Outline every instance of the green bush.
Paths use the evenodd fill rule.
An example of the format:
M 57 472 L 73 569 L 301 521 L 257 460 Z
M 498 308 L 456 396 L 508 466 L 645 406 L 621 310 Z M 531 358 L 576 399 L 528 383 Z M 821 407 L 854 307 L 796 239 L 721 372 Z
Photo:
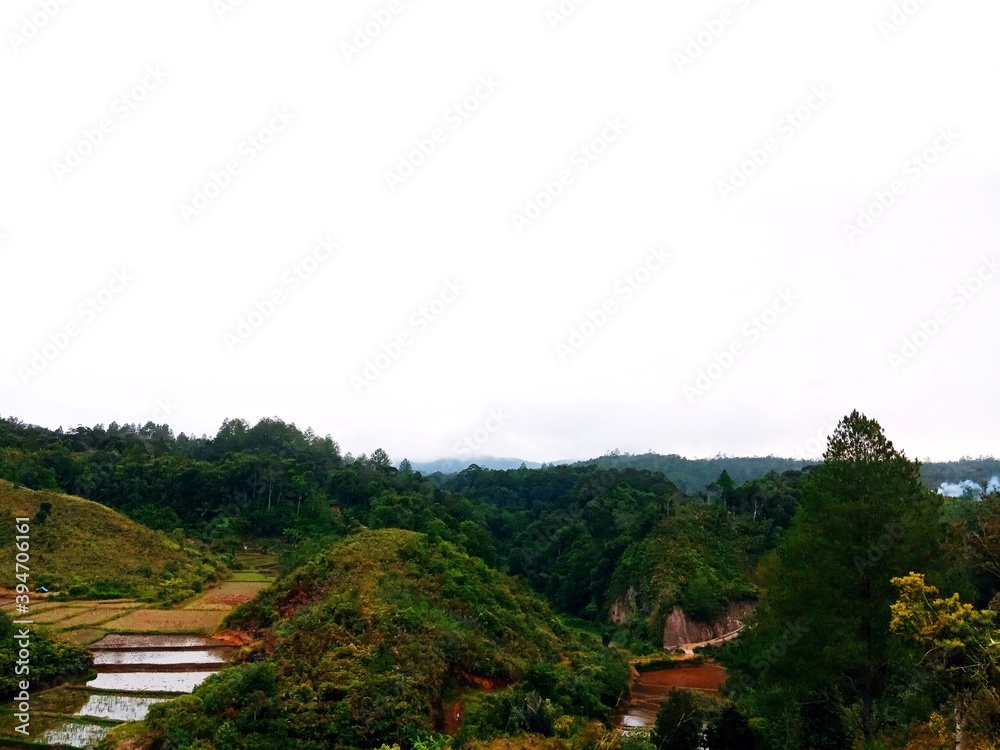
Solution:
M 43 630 L 31 629 L 29 644 L 30 662 L 30 679 L 33 685 L 54 683 L 90 672 L 94 661 L 86 650 L 52 635 Z M 0 698 L 5 700 L 16 694 L 18 682 L 25 678 L 16 674 L 19 647 L 14 638 L 19 629 L 7 614 L 0 610 Z

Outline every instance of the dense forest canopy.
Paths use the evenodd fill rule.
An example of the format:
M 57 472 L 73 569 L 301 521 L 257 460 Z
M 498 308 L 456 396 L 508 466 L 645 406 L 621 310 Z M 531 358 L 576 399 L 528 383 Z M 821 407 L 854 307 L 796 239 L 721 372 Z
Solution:
M 756 559 L 775 542 L 789 523 L 797 500 L 799 473 L 771 474 L 736 486 L 725 473 L 700 496 L 688 496 L 661 473 L 632 468 L 610 469 L 589 465 L 495 471 L 474 466 L 438 484 L 412 470 L 405 460 L 397 470 L 383 450 L 356 457 L 342 454 L 337 442 L 278 420 L 265 419 L 252 426 L 240 420 L 226 420 L 214 438 L 176 437 L 167 425 L 78 427 L 68 432 L 46 430 L 0 419 L 0 476 L 29 487 L 56 488 L 106 505 L 158 530 L 182 529 L 225 550 L 250 538 L 278 538 L 303 544 L 291 563 L 301 562 L 324 541 L 340 538 L 362 527 L 416 530 L 452 542 L 505 571 L 524 577 L 563 612 L 602 622 L 617 598 L 633 587 L 640 591 L 629 629 L 633 637 L 655 644 L 665 615 L 677 604 L 704 618 L 750 592 L 746 576 Z M 707 527 L 740 539 L 728 545 L 659 546 L 645 541 L 665 526 L 694 540 L 706 540 Z M 735 574 L 743 582 L 721 586 L 713 607 L 691 606 L 690 587 L 703 588 L 707 581 L 732 581 Z M 651 570 L 690 571 L 653 593 L 641 579 Z M 738 565 L 729 557 L 740 549 Z

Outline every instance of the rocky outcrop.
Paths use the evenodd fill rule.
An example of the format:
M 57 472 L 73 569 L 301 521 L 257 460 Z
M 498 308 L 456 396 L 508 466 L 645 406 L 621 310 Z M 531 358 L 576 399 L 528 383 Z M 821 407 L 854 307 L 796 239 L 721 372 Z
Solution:
M 747 617 L 754 609 L 753 603 L 743 602 L 730 605 L 725 614 L 709 622 L 697 622 L 690 619 L 680 607 L 675 607 L 664 624 L 663 647 L 669 649 L 687 644 L 700 643 L 721 638 L 742 628 Z
M 618 626 L 624 625 L 629 618 L 638 610 L 638 591 L 635 586 L 630 586 L 624 596 L 620 596 L 612 602 L 609 611 L 609 619 Z

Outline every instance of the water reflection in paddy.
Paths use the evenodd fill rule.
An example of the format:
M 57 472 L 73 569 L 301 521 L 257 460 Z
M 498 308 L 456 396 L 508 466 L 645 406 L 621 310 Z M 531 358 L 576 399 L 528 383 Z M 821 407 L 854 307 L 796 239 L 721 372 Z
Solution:
M 197 672 L 144 672 L 106 673 L 98 674 L 97 678 L 87 683 L 87 687 L 95 689 L 129 692 L 141 691 L 150 692 L 162 692 L 189 693 L 211 675 L 214 671 L 199 671 Z
M 109 733 L 110 728 L 101 725 L 80 723 L 66 721 L 44 732 L 41 738 L 42 742 L 52 745 L 66 745 L 79 748 L 92 748 Z
M 162 665 L 185 664 L 223 664 L 230 659 L 235 649 L 220 648 L 208 650 L 186 650 L 140 651 L 119 650 L 99 651 L 95 653 L 95 665 L 99 666 L 118 665 Z
M 89 696 L 86 704 L 78 711 L 77 716 L 82 716 L 123 721 L 138 721 L 145 718 L 151 705 L 168 699 L 141 696 L 96 694 Z
M 224 644 L 210 638 L 202 636 L 168 635 L 134 635 L 112 634 L 89 646 L 92 650 L 111 649 L 177 649 L 206 648 L 217 647 Z

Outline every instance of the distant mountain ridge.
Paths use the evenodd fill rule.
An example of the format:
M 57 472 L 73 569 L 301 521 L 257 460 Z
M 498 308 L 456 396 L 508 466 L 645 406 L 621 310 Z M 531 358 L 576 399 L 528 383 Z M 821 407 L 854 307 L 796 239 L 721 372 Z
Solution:
M 548 466 L 565 464 L 620 469 L 628 468 L 643 469 L 660 473 L 687 493 L 699 492 L 717 480 L 723 471 L 727 472 L 737 485 L 750 480 L 762 477 L 772 471 L 779 473 L 801 469 L 821 461 L 776 457 L 741 457 L 717 456 L 712 458 L 692 459 L 674 454 L 666 455 L 654 453 L 634 454 L 613 452 L 600 457 L 581 461 L 561 461 L 543 464 L 514 458 L 480 457 L 469 459 L 452 458 L 412 464 L 414 469 L 424 474 L 456 474 L 474 464 L 485 469 L 502 470 L 517 469 L 523 464 L 530 469 L 539 469 Z M 992 478 L 1000 476 L 1000 460 L 992 457 L 980 457 L 948 462 L 925 462 L 921 466 L 922 477 L 929 488 L 936 490 L 943 484 L 956 485 L 967 481 L 974 482 L 984 488 L 990 485 Z
M 497 470 L 517 469 L 523 464 L 530 469 L 541 469 L 544 464 L 515 458 L 482 456 L 473 458 L 448 458 L 427 462 L 411 462 L 412 468 L 426 475 L 437 473 L 448 474 L 457 474 L 474 464 L 482 468 Z

